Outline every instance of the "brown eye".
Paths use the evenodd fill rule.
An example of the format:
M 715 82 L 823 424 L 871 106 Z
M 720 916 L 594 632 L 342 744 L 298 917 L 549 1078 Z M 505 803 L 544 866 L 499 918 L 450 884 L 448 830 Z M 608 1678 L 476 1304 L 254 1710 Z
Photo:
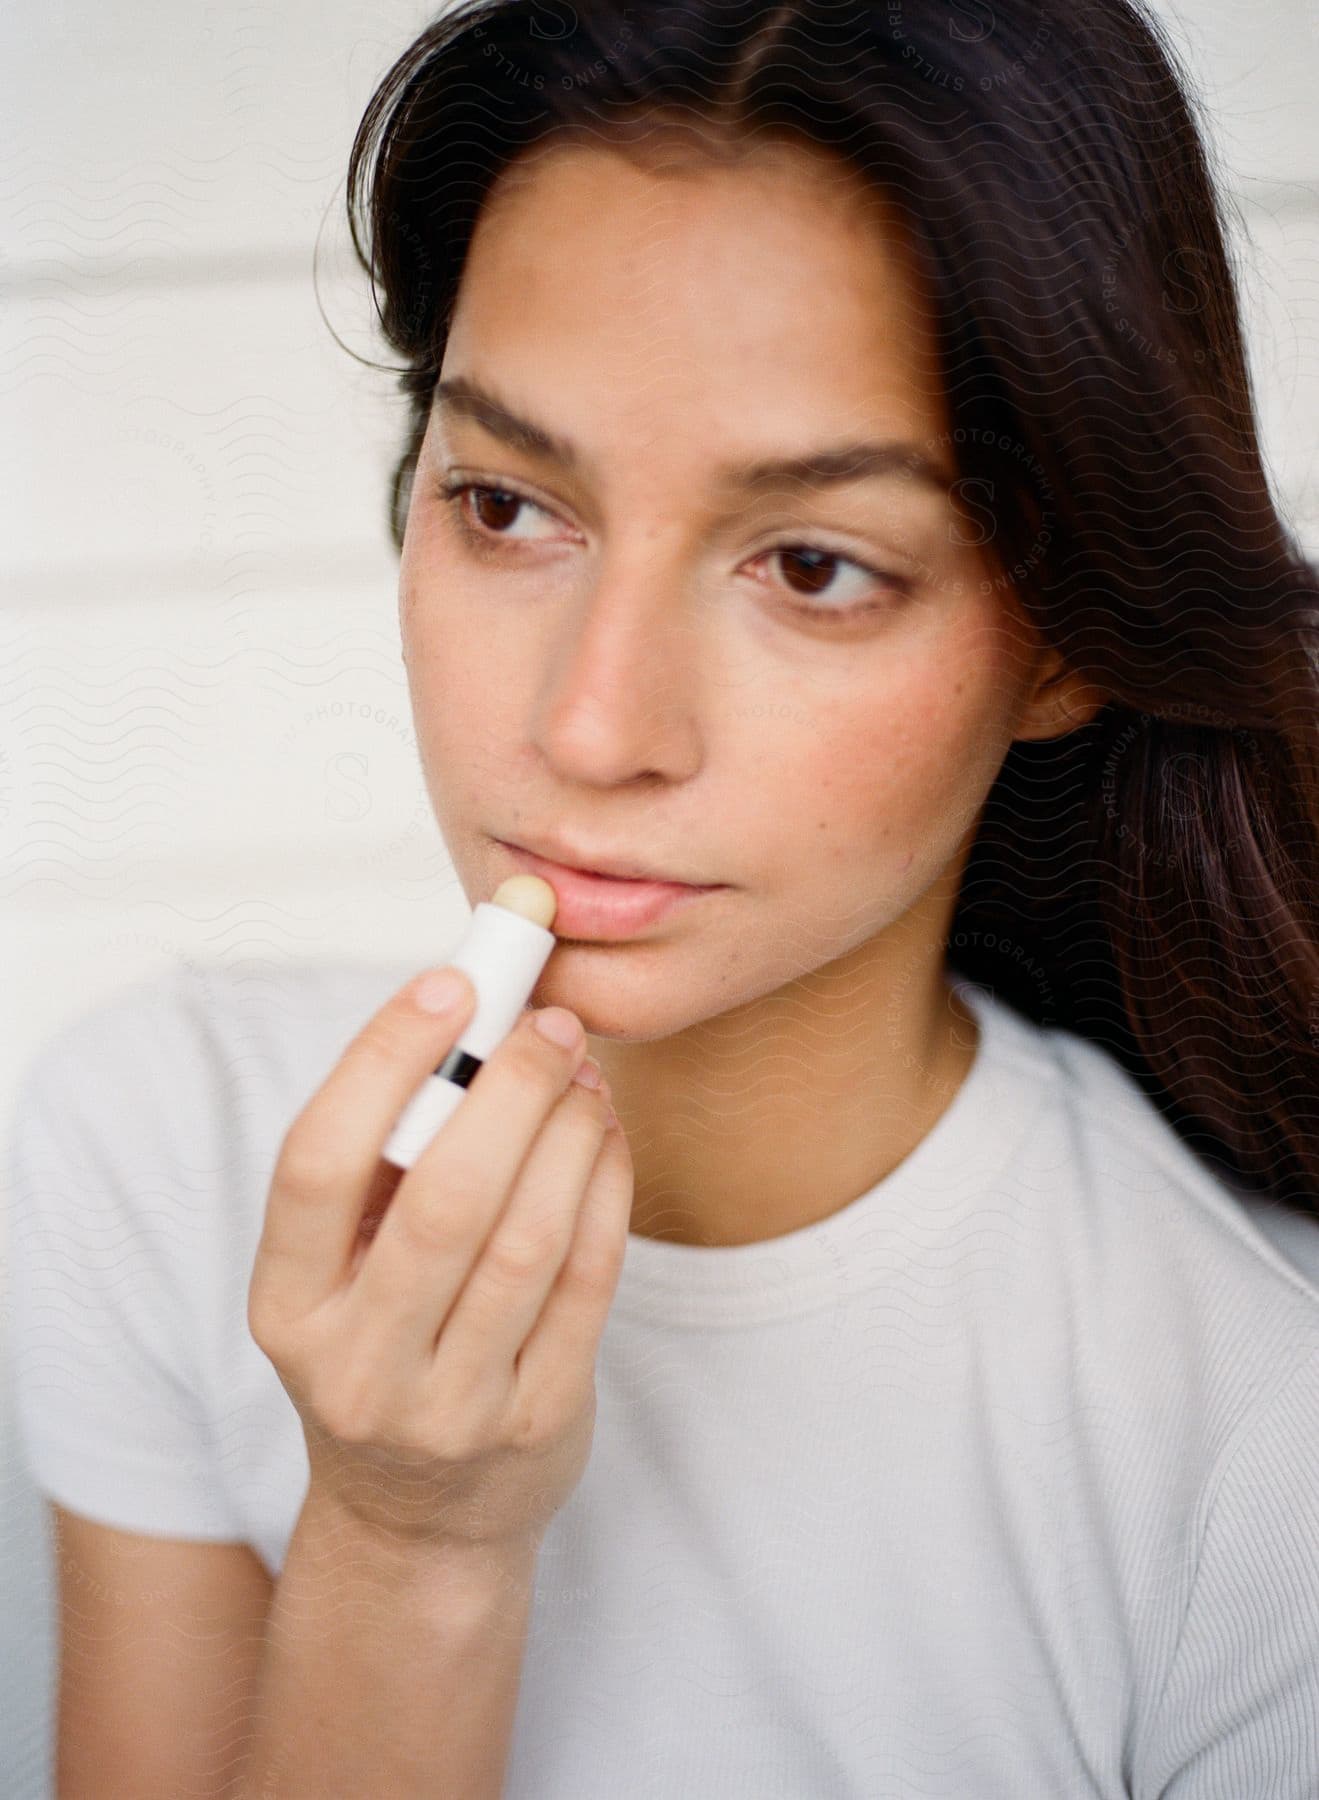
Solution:
M 783 572 L 783 584 L 791 594 L 803 596 L 802 604 L 790 605 L 790 609 L 819 620 L 844 620 L 885 609 L 898 597 L 911 593 L 911 581 L 823 547 L 798 544 L 774 546 L 766 555 L 779 561 Z M 849 591 L 848 574 L 853 584 Z M 877 588 L 881 597 L 875 598 Z
M 789 548 L 778 552 L 782 559 L 786 570 L 795 578 L 800 574 L 803 579 L 804 591 L 812 596 L 828 589 L 828 577 L 841 559 L 825 551 Z
M 515 544 L 528 541 L 528 534 L 516 534 L 510 527 L 516 524 L 521 513 L 538 514 L 547 521 L 551 515 L 527 496 L 505 487 L 460 480 L 451 480 L 440 485 L 439 491 L 444 502 L 451 510 L 460 529 L 474 546 L 493 548 L 501 539 Z M 472 505 L 467 504 L 468 495 L 472 496 Z
M 499 533 L 515 520 L 520 509 L 525 503 L 520 497 L 505 489 L 473 487 L 468 490 L 472 496 L 470 509 L 483 528 Z

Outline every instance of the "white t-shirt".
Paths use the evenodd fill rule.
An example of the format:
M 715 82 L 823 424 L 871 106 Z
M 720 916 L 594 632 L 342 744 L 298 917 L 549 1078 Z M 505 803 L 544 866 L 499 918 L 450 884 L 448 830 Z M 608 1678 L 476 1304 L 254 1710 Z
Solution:
M 973 1068 L 938 1123 L 898 1168 L 825 1221 L 761 1243 L 712 1249 L 632 1237 L 597 1359 L 598 1412 L 590 1465 L 542 1543 L 505 1794 L 512 1800 L 841 1800 L 1133 1796 L 1138 1800 L 1304 1800 L 1319 1794 L 1319 1226 L 1242 1202 L 1194 1158 L 1117 1062 L 1081 1038 L 1030 1023 L 984 988 L 958 980 L 982 1027 Z M 246 1298 L 272 1167 L 286 1128 L 368 1016 L 415 970 L 410 966 L 179 967 L 127 989 L 56 1034 L 27 1070 L 12 1125 L 12 1364 L 22 1440 L 38 1488 L 88 1517 L 149 1534 L 249 1542 L 276 1574 L 305 1494 L 307 1464 L 299 1417 L 246 1326 Z

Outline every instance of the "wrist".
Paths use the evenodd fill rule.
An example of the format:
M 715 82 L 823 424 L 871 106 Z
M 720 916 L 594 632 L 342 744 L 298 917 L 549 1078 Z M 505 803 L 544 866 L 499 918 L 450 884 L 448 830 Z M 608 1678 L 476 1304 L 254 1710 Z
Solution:
M 457 1600 L 486 1607 L 500 1598 L 519 1602 L 530 1596 L 540 1544 L 531 1538 L 493 1542 L 461 1540 L 448 1535 L 394 1534 L 363 1518 L 333 1494 L 311 1483 L 293 1533 L 301 1553 L 342 1579 L 383 1591 L 446 1602 Z

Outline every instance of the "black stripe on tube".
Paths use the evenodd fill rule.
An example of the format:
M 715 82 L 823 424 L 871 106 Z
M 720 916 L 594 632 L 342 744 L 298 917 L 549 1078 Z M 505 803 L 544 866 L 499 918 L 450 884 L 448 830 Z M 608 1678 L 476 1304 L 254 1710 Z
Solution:
M 483 1065 L 483 1060 L 456 1046 L 434 1070 L 435 1074 L 464 1089 L 468 1087 L 476 1074 Z

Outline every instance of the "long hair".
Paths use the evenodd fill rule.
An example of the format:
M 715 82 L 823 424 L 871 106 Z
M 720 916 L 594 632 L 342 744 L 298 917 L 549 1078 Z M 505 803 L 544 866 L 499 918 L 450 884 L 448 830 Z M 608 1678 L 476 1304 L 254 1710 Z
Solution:
M 1264 471 L 1221 207 L 1184 75 L 1158 24 L 1129 0 L 1081 0 L 1064 8 L 1026 0 L 863 0 L 664 0 L 638 7 L 615 0 L 463 0 L 430 23 L 383 77 L 356 131 L 347 176 L 348 223 L 410 406 L 409 432 L 388 493 L 389 534 L 400 551 L 411 485 L 474 223 L 492 182 L 523 151 L 557 133 L 622 148 L 666 116 L 699 123 L 713 144 L 746 149 L 770 133 L 829 149 L 895 203 L 929 279 L 961 497 L 982 521 L 987 564 L 1065 661 L 1108 697 L 1095 717 L 1058 739 L 1012 743 L 978 822 L 946 947 L 951 971 L 998 991 L 1027 1017 L 1089 1037 L 1125 1065 L 1189 1146 L 1225 1177 L 1319 1219 L 1319 661 L 1319 579 L 1280 513 Z

